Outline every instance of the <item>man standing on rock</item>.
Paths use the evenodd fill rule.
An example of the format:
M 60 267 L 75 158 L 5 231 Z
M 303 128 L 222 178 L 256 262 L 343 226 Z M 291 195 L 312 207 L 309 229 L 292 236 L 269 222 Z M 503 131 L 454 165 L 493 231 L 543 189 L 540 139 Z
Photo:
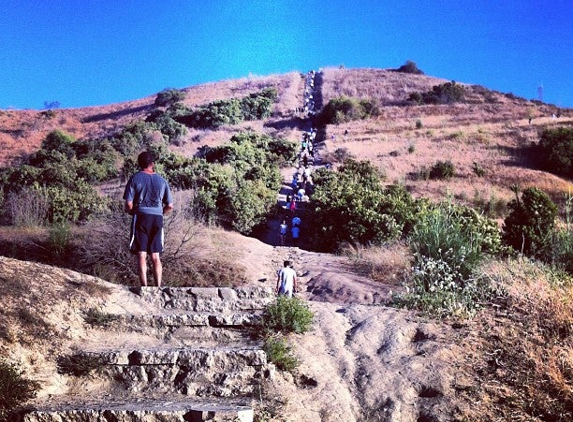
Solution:
M 283 295 L 288 297 L 292 297 L 293 293 L 297 291 L 297 282 L 296 271 L 292 268 L 292 264 L 289 260 L 285 260 L 283 264 L 285 266 L 279 270 L 278 275 L 276 289 L 276 293 L 279 295 Z
M 162 264 L 159 256 L 164 250 L 163 216 L 173 209 L 173 201 L 168 182 L 153 170 L 154 162 L 151 153 L 146 151 L 138 155 L 138 165 L 141 170 L 132 176 L 127 183 L 123 197 L 125 201 L 125 211 L 132 216 L 130 239 L 130 251 L 137 255 L 140 286 L 147 286 L 147 255 L 150 254 L 153 267 L 153 275 L 158 287 L 162 285 Z

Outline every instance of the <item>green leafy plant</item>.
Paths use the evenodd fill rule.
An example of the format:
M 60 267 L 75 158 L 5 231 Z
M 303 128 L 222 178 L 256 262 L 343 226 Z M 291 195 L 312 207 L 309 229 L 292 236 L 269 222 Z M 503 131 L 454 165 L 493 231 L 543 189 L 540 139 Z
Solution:
M 494 291 L 486 279 L 475 275 L 476 269 L 486 256 L 498 253 L 502 246 L 500 234 L 496 224 L 468 208 L 457 206 L 450 203 L 443 203 L 436 207 L 431 206 L 420 212 L 420 216 L 410 235 L 410 245 L 414 258 L 414 265 L 411 281 L 406 285 L 407 293 L 395 297 L 396 304 L 421 310 L 436 316 L 457 315 L 471 315 L 482 303 L 490 298 Z
M 541 134 L 538 148 L 539 152 L 538 156 L 540 167 L 548 171 L 568 177 L 573 177 L 573 128 L 564 127 L 553 129 L 546 129 Z
M 48 232 L 48 247 L 59 260 L 66 253 L 70 245 L 72 237 L 72 232 L 70 224 L 66 222 L 61 222 L 53 224 L 49 227 Z
M 275 302 L 268 305 L 263 315 L 262 322 L 263 329 L 268 333 L 281 333 L 285 334 L 290 333 L 302 334 L 310 330 L 314 316 L 312 312 L 304 302 L 296 297 L 279 296 Z
M 299 365 L 298 359 L 293 355 L 291 347 L 283 337 L 267 337 L 264 342 L 263 349 L 267 355 L 268 360 L 273 363 L 280 370 L 293 373 Z
M 4 361 L 0 361 L 0 419 L 2 419 L 10 412 L 36 396 L 37 391 L 40 387 L 39 383 L 28 379 L 22 376 L 22 372 L 18 369 L 16 365 Z
M 538 188 L 532 187 L 525 189 L 519 198 L 519 189 L 515 186 L 516 199 L 507 204 L 510 211 L 509 215 L 505 218 L 503 228 L 503 237 L 506 243 L 516 250 L 528 255 L 543 255 L 551 247 L 550 240 L 555 228 L 555 224 L 558 211 L 557 207 L 547 194 Z

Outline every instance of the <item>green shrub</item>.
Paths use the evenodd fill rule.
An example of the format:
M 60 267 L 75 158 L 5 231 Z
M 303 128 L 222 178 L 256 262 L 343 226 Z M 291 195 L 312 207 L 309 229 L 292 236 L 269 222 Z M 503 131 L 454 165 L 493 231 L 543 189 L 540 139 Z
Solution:
M 554 129 L 547 129 L 543 131 L 540 137 L 540 141 L 538 146 L 539 152 L 539 163 L 542 168 L 547 171 L 565 176 L 570 178 L 573 177 L 573 128 L 567 128 L 563 127 Z
M 446 161 L 439 161 L 433 165 L 429 172 L 429 179 L 439 179 L 443 180 L 445 179 L 449 179 L 453 177 L 455 173 L 455 169 L 453 163 L 448 160 Z
M 291 333 L 301 334 L 310 330 L 314 316 L 312 312 L 304 302 L 295 297 L 279 296 L 275 302 L 268 305 L 264 312 L 262 323 L 263 329 L 268 333 L 280 333 L 284 334 Z
M 48 246 L 54 257 L 58 260 L 65 256 L 69 248 L 72 237 L 72 232 L 70 224 L 66 221 L 60 221 L 50 226 L 48 232 Z
M 154 102 L 156 106 L 169 106 L 173 104 L 181 101 L 185 99 L 185 93 L 177 89 L 171 88 L 167 88 L 162 91 L 158 93 Z
M 284 338 L 267 337 L 264 342 L 263 349 L 267 355 L 268 360 L 274 364 L 279 370 L 293 373 L 299 365 L 299 361 L 292 353 L 292 349 Z
M 180 112 L 173 116 L 175 120 L 187 126 L 198 128 L 217 128 L 224 125 L 234 125 L 240 123 L 245 120 L 257 120 L 269 117 L 272 111 L 272 106 L 277 97 L 277 91 L 273 88 L 266 88 L 260 92 L 241 99 L 236 98 L 225 100 L 218 100 L 205 105 L 189 113 Z
M 416 92 L 409 95 L 409 100 L 419 104 L 449 104 L 463 101 L 465 96 L 465 88 L 454 81 L 434 86 L 431 91 L 423 93 Z
M 510 211 L 509 215 L 505 218 L 503 228 L 503 237 L 506 243 L 516 250 L 528 255 L 543 255 L 551 246 L 550 242 L 555 226 L 555 222 L 557 215 L 557 207 L 545 192 L 535 187 L 530 187 L 523 191 L 520 199 L 516 188 L 516 199 L 507 204 Z
M 423 75 L 424 73 L 423 71 L 418 68 L 415 62 L 408 60 L 401 66 L 397 69 L 394 71 L 402 73 L 414 74 Z
M 22 374 L 15 365 L 0 360 L 0 419 L 2 419 L 12 410 L 16 409 L 27 401 L 35 397 L 37 391 L 40 387 L 39 383 L 30 380 L 23 377 Z
M 348 122 L 355 120 L 360 120 L 372 117 L 378 115 L 379 111 L 378 107 L 373 100 L 360 99 L 343 97 L 332 99 L 324 106 L 318 117 L 319 124 L 338 124 Z
M 414 265 L 412 279 L 407 285 L 407 292 L 395 298 L 396 304 L 413 308 L 438 316 L 471 314 L 494 293 L 487 280 L 475 275 L 476 269 L 485 257 L 499 252 L 502 246 L 500 233 L 495 223 L 478 214 L 474 210 L 449 203 L 443 203 L 436 207 L 431 206 L 420 212 L 419 218 L 410 235 L 410 245 L 414 258 Z
M 308 219 L 314 223 L 308 229 L 309 236 L 312 240 L 315 248 L 324 251 L 333 251 L 343 243 L 360 244 L 379 244 L 397 239 L 410 230 L 416 217 L 416 202 L 404 188 L 399 186 L 382 187 L 380 172 L 367 161 L 346 160 L 337 172 L 320 169 L 313 174 L 315 184 L 313 199 L 307 206 Z
M 252 94 L 246 97 L 241 100 L 241 110 L 243 115 L 243 119 L 248 121 L 253 120 L 258 120 L 270 117 L 272 110 L 272 104 L 276 101 L 278 94 L 276 88 L 267 88 L 258 93 Z

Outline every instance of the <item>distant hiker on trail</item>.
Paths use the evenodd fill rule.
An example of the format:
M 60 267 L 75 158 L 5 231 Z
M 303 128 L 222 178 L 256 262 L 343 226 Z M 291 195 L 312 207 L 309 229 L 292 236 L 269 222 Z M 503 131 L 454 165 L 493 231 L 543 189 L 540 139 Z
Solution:
M 276 273 L 278 274 L 276 288 L 276 293 L 279 295 L 283 295 L 288 297 L 292 297 L 293 293 L 296 293 L 297 289 L 297 284 L 296 271 L 292 267 L 291 261 L 285 260 L 283 264 L 285 266 Z
M 297 205 L 295 197 L 293 197 L 289 205 L 289 208 L 291 212 L 291 214 L 293 214 L 295 213 L 297 209 Z
M 292 219 L 291 223 L 293 227 L 296 226 L 300 226 L 301 222 L 301 219 L 296 214 Z
M 285 245 L 285 240 L 288 230 L 288 226 L 286 222 L 286 220 L 283 220 L 279 228 L 279 235 L 280 245 L 283 246 Z
M 153 267 L 153 275 L 158 287 L 162 285 L 162 264 L 159 256 L 164 250 L 163 216 L 173 209 L 173 201 L 171 192 L 167 181 L 153 171 L 154 162 L 151 153 L 146 151 L 138 155 L 138 164 L 141 170 L 132 176 L 126 185 L 123 198 L 125 202 L 125 211 L 132 216 L 130 239 L 130 251 L 137 255 L 140 286 L 147 286 L 147 255 L 150 254 Z
M 300 233 L 300 228 L 297 226 L 293 226 L 291 229 L 291 234 L 293 246 L 298 246 L 298 244 Z

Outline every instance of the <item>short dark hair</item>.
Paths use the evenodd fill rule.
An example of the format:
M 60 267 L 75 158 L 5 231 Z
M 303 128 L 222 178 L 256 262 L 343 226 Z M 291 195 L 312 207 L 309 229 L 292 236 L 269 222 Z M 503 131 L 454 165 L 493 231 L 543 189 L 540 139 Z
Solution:
M 286 267 L 290 267 L 291 266 L 291 262 L 289 260 L 285 260 L 283 264 L 285 268 Z
M 138 157 L 138 166 L 142 169 L 146 169 L 149 165 L 154 163 L 154 161 L 153 157 L 151 153 L 147 151 L 143 151 L 145 152 L 140 153 Z

